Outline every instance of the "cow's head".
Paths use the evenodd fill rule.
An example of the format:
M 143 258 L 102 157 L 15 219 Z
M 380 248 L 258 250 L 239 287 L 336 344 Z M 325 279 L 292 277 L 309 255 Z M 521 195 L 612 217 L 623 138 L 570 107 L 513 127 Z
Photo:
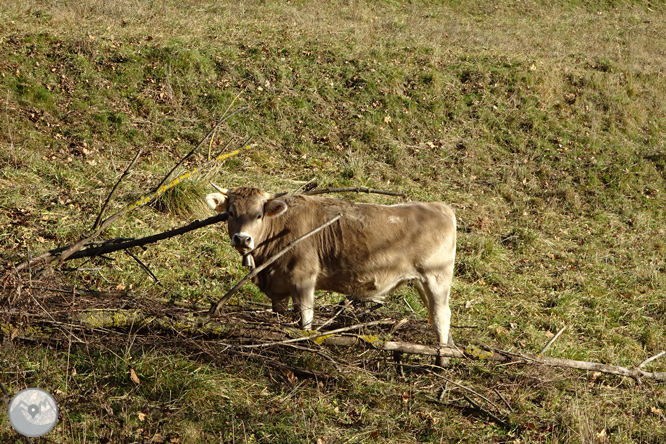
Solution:
M 231 189 L 224 189 L 216 187 L 219 192 L 206 195 L 206 201 L 211 208 L 220 213 L 228 213 L 228 230 L 231 241 L 231 246 L 237 249 L 241 254 L 245 254 L 254 249 L 257 245 L 265 240 L 265 224 L 268 220 L 281 215 L 287 211 L 288 207 L 285 202 L 276 198 L 275 196 L 255 188 L 247 188 L 243 187 Z

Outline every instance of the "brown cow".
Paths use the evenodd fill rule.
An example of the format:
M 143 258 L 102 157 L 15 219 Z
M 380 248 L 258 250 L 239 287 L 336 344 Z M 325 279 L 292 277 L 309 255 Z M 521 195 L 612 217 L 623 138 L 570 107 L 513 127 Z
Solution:
M 300 313 L 301 328 L 310 329 L 314 314 L 314 292 L 319 289 L 338 292 L 355 298 L 377 301 L 402 283 L 412 280 L 429 312 L 439 344 L 452 343 L 449 333 L 450 319 L 449 297 L 452 281 L 456 244 L 456 222 L 453 210 L 442 202 L 413 202 L 389 206 L 349 202 L 337 199 L 300 195 L 277 197 L 258 189 L 241 187 L 207 195 L 206 201 L 215 211 L 228 213 L 228 230 L 232 246 L 243 255 L 251 252 L 257 266 L 285 247 L 287 243 L 321 225 L 339 213 L 344 216 L 322 231 L 302 241 L 255 278 L 255 283 L 271 298 L 274 312 L 284 313 L 291 295 L 296 313 Z

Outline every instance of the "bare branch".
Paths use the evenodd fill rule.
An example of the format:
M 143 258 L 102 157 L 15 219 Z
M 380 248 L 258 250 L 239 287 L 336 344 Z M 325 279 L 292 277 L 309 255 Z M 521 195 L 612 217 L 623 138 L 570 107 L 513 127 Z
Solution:
M 498 396 L 504 403 L 512 414 L 514 411 L 510 404 L 508 402 L 503 396 L 497 389 L 493 389 L 494 391 Z
M 118 186 L 127 175 L 131 169 L 137 161 L 142 153 L 142 150 L 139 150 L 131 162 L 122 174 L 118 180 L 109 193 L 102 207 L 94 224 L 93 225 L 92 230 L 96 230 L 100 225 L 102 216 L 111 198 L 116 190 Z
M 133 259 L 134 259 L 145 272 L 148 273 L 155 283 L 160 286 L 163 287 L 160 281 L 159 280 L 149 268 L 146 264 L 145 264 L 135 255 L 128 249 L 125 249 L 125 252 Z
M 216 223 L 226 221 L 228 216 L 225 212 L 211 217 L 201 221 L 198 220 L 185 226 L 142 238 L 126 241 L 122 241 L 125 239 L 115 239 L 73 253 L 62 261 L 80 258 L 97 256 L 138 246 L 142 246 L 148 244 L 180 235 L 190 231 Z M 30 260 L 18 265 L 15 269 L 19 270 L 42 261 L 47 261 L 57 257 L 61 253 L 72 247 L 67 246 L 54 249 L 36 258 Z
M 59 257 L 61 263 L 77 252 L 84 246 L 91 243 L 91 240 L 95 238 L 103 231 L 120 217 L 147 203 L 168 189 L 176 185 L 182 180 L 197 172 L 196 168 L 194 171 L 183 174 L 166 185 L 161 186 L 158 190 L 139 199 L 101 222 L 97 228 L 92 234 L 82 237 L 77 243 L 64 247 L 58 248 L 42 254 L 34 258 L 30 258 L 22 263 L 16 266 L 15 270 L 18 271 L 30 266 L 45 262 L 49 262 Z M 218 156 L 214 161 L 219 162 L 233 156 L 238 155 L 241 151 L 249 149 L 254 146 L 248 145 L 229 153 Z M 223 219 L 219 219 L 209 223 L 214 223 Z M 90 256 L 90 254 L 82 256 L 75 257 L 83 257 Z M 122 248 L 112 250 L 117 251 Z
M 316 177 L 313 177 L 313 178 L 301 184 L 298 188 L 294 190 L 291 194 L 296 194 L 302 191 L 307 192 L 311 191 L 316 188 L 317 184 Z
M 486 415 L 495 421 L 500 425 L 506 429 L 510 429 L 511 427 L 507 422 L 501 419 L 492 413 L 484 409 L 480 406 L 474 402 L 467 396 L 463 393 L 463 398 L 469 402 L 472 406 L 475 409 Z
M 567 327 L 565 324 L 558 332 L 557 332 L 543 348 L 539 353 L 539 355 L 543 354 L 559 337 L 564 331 Z
M 359 192 L 367 193 L 380 194 L 394 196 L 407 197 L 406 193 L 402 193 L 387 191 L 379 190 L 362 187 L 347 187 L 343 188 L 338 188 L 316 189 L 311 191 L 307 191 L 301 194 L 306 195 L 312 195 L 332 193 L 345 192 L 354 192 L 361 193 Z
M 666 351 L 663 351 L 645 360 L 637 366 L 638 369 L 642 369 L 644 366 L 653 361 L 661 357 L 662 356 L 666 355 Z
M 372 321 L 367 323 L 357 324 L 347 327 L 345 327 L 330 331 L 311 335 L 307 335 L 300 337 L 277 342 L 271 342 L 259 344 L 245 345 L 241 345 L 242 348 L 261 348 L 278 345 L 289 344 L 302 341 L 311 340 L 341 333 L 383 323 L 392 323 L 392 320 L 383 319 L 383 320 Z
M 377 349 L 387 351 L 398 351 L 406 353 L 444 357 L 486 360 L 497 362 L 507 362 L 514 360 L 516 364 L 534 364 L 590 371 L 595 371 L 629 377 L 638 380 L 642 378 L 666 381 L 666 372 L 647 372 L 637 368 L 631 369 L 619 366 L 560 358 L 542 357 L 510 352 L 487 347 L 490 351 L 485 351 L 473 346 L 467 347 L 463 350 L 446 345 L 434 346 L 392 341 L 384 341 L 378 338 L 371 338 L 347 336 L 334 336 L 324 340 L 325 344 L 341 346 L 350 346 L 369 345 Z
M 489 348 L 498 354 L 525 360 L 525 363 L 533 363 L 555 367 L 568 368 L 614 374 L 616 375 L 630 377 L 636 380 L 643 378 L 666 381 L 666 372 L 646 372 L 638 368 L 629 369 L 625 367 L 584 361 L 578 361 L 564 358 L 538 357 Z
M 156 192 L 167 180 L 171 175 L 181 164 L 195 153 L 204 143 L 223 123 L 236 114 L 241 111 L 249 109 L 250 108 L 246 106 L 238 109 L 232 112 L 231 114 L 223 116 L 217 123 L 196 146 L 181 159 L 169 172 L 158 185 L 154 188 L 153 192 Z
M 236 293 L 243 285 L 269 266 L 296 245 L 300 242 L 322 230 L 332 224 L 343 216 L 340 212 L 339 214 L 320 226 L 288 243 L 287 246 L 249 273 L 220 299 L 217 304 L 214 304 L 211 308 L 210 312 L 212 315 L 216 315 L 220 309 L 232 295 Z

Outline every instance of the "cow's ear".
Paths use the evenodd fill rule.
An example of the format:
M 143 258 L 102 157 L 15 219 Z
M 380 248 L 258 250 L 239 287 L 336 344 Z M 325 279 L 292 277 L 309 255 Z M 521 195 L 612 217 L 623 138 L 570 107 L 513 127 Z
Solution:
M 227 212 L 228 204 L 227 197 L 220 193 L 211 193 L 206 196 L 206 201 L 209 206 L 218 213 L 222 213 Z
M 289 206 L 283 201 L 275 199 L 267 201 L 264 207 L 264 216 L 270 218 L 279 216 L 286 212 Z

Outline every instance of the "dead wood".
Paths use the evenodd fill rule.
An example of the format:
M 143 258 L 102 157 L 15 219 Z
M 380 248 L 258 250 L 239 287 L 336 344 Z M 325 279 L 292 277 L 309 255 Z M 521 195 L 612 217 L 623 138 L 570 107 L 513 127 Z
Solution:
M 225 212 L 200 221 L 197 220 L 187 225 L 160 233 L 138 239 L 127 240 L 126 238 L 117 238 L 82 250 L 76 251 L 63 260 L 69 260 L 87 257 L 97 256 L 148 244 L 173 237 L 213 224 L 226 221 L 228 216 Z M 63 252 L 71 248 L 73 246 L 66 246 L 51 250 L 38 257 L 25 262 L 16 267 L 17 270 L 24 268 L 29 264 L 34 265 L 41 258 L 45 261 L 56 258 Z
M 492 361 L 500 363 L 509 362 L 526 365 L 541 365 L 590 371 L 594 371 L 622 376 L 630 377 L 636 380 L 645 379 L 652 379 L 660 381 L 666 381 L 666 372 L 650 372 L 642 370 L 639 366 L 635 368 L 628 368 L 614 365 L 567 359 L 515 353 L 487 347 L 488 351 L 475 347 L 469 346 L 464 349 L 448 346 L 432 346 L 394 341 L 385 341 L 377 337 L 359 336 L 338 336 L 326 338 L 323 343 L 328 345 L 347 346 L 370 346 L 383 351 L 396 351 L 406 353 L 423 355 L 484 360 Z
M 91 244 L 92 239 L 96 238 L 107 228 L 117 220 L 137 208 L 146 204 L 193 174 L 198 172 L 197 168 L 174 179 L 170 183 L 163 185 L 166 180 L 179 165 L 196 151 L 216 130 L 222 123 L 240 111 L 248 109 L 244 106 L 227 116 L 228 109 L 212 130 L 182 159 L 167 174 L 153 192 L 146 195 L 100 222 L 104 210 L 111 196 L 120 182 L 127 174 L 138 158 L 140 151 L 135 157 L 111 191 L 93 226 L 92 234 L 83 234 L 79 241 L 68 246 L 55 249 L 49 251 L 15 266 L 14 270 L 19 271 L 27 267 L 59 259 L 60 263 L 71 258 L 85 246 Z M 248 145 L 229 153 L 219 156 L 212 161 L 218 163 L 253 147 Z
M 362 328 L 379 324 L 392 323 L 390 320 L 384 319 L 385 320 L 380 320 L 349 326 L 326 332 L 311 334 L 307 333 L 310 331 L 300 331 L 305 333 L 302 336 L 278 342 L 269 342 L 243 346 L 245 348 L 261 348 L 271 346 L 289 344 L 302 341 L 313 340 L 316 342 L 325 342 L 327 338 L 333 335 L 348 331 L 357 330 Z
M 93 225 L 92 230 L 96 230 L 99 226 L 102 220 L 103 214 L 106 208 L 118 186 L 122 181 L 129 173 L 131 169 L 137 161 L 142 153 L 142 150 L 139 150 L 132 161 L 130 163 L 119 178 L 115 185 L 113 186 L 100 210 L 97 218 Z
M 666 351 L 663 351 L 651 357 L 646 359 L 640 364 L 639 364 L 637 368 L 640 369 L 641 369 L 646 365 L 651 362 L 665 355 L 666 355 Z
M 540 355 L 544 353 L 560 336 L 565 330 L 568 327 L 565 325 L 558 331 L 542 349 L 539 353 Z
M 340 213 L 325 223 L 305 234 L 289 242 L 286 247 L 285 247 L 261 265 L 255 268 L 249 273 L 230 290 L 219 300 L 217 304 L 213 304 L 210 311 L 211 316 L 217 314 L 222 306 L 226 303 L 229 298 L 234 294 L 246 283 L 286 253 L 297 244 L 327 227 L 343 216 Z
M 380 190 L 362 187 L 344 187 L 342 188 L 336 188 L 316 189 L 309 191 L 301 193 L 304 195 L 312 195 L 333 193 L 344 192 L 368 193 L 403 197 L 407 197 L 406 193 L 402 193 Z
M 494 362 L 498 364 L 507 363 L 526 365 L 541 365 L 605 373 L 633 378 L 637 381 L 648 379 L 666 382 L 666 372 L 650 372 L 641 369 L 648 363 L 666 354 L 662 352 L 644 361 L 635 368 L 561 358 L 548 357 L 505 351 L 486 346 L 478 347 L 470 345 L 464 347 L 427 345 L 386 340 L 378 336 L 366 334 L 349 334 L 350 331 L 376 325 L 396 322 L 384 319 L 340 328 L 325 332 L 311 332 L 290 328 L 279 327 L 270 322 L 265 322 L 260 325 L 231 317 L 213 319 L 207 316 L 196 316 L 191 313 L 174 317 L 173 313 L 165 313 L 135 309 L 95 309 L 59 312 L 57 319 L 35 300 L 42 312 L 41 322 L 65 328 L 68 335 L 74 334 L 72 329 L 99 331 L 110 331 L 130 329 L 145 329 L 195 337 L 219 338 L 213 342 L 220 344 L 219 339 L 235 339 L 235 343 L 222 344 L 240 351 L 255 348 L 266 348 L 272 346 L 289 346 L 297 342 L 310 341 L 317 345 L 369 348 L 383 351 Z

